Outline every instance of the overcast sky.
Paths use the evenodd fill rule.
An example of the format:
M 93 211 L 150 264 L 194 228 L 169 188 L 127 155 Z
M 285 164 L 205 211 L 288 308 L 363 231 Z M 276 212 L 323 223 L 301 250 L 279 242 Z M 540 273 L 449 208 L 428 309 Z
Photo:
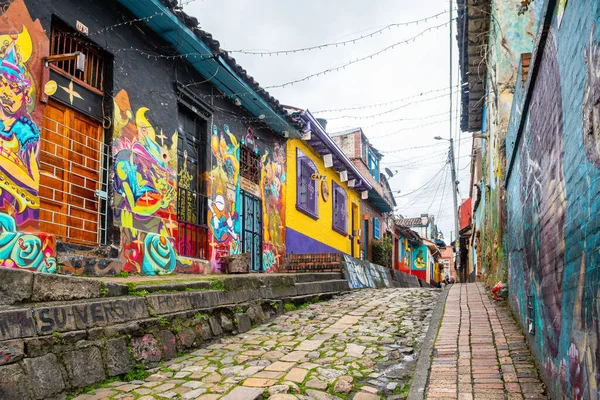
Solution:
M 331 132 L 354 127 L 361 127 L 373 145 L 385 154 L 381 165 L 397 172 L 390 182 L 398 203 L 397 213 L 410 218 L 425 213 L 434 214 L 448 244 L 454 227 L 452 195 L 449 167 L 443 169 L 447 158 L 448 143 L 434 140 L 433 136 L 449 137 L 449 90 L 420 95 L 425 92 L 449 88 L 449 2 L 442 0 L 399 1 L 395 0 L 306 0 L 302 1 L 262 0 L 186 0 L 185 11 L 198 18 L 201 28 L 213 35 L 225 50 L 286 50 L 342 41 L 364 36 L 388 25 L 418 20 L 441 13 L 437 18 L 406 26 L 392 27 L 380 34 L 348 45 L 278 56 L 263 56 L 232 53 L 236 59 L 263 87 L 285 83 L 370 55 L 396 43 L 412 38 L 426 30 L 441 24 L 446 25 L 427 31 L 413 41 L 347 67 L 341 71 L 327 74 L 283 88 L 268 89 L 281 103 L 311 110 L 318 117 L 329 119 L 327 131 Z M 461 196 L 468 197 L 471 141 L 468 134 L 459 134 L 461 146 L 457 153 Z M 316 113 L 316 111 L 377 104 L 385 102 L 393 102 L 387 105 L 349 111 Z M 453 86 L 458 82 L 458 49 L 453 39 Z M 458 109 L 456 87 L 453 96 L 454 110 Z M 452 129 L 456 139 L 458 127 L 456 118 Z M 419 96 L 405 101 L 394 102 L 411 96 Z M 456 24 L 454 20 L 453 29 L 456 36 Z M 368 118 L 354 119 L 348 116 Z

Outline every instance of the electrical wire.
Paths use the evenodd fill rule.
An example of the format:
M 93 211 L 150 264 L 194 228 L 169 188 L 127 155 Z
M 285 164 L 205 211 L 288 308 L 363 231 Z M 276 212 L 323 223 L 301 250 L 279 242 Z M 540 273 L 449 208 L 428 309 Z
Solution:
M 342 70 L 349 66 L 372 58 L 390 50 L 392 50 L 399 45 L 413 42 L 418 38 L 426 33 L 435 29 L 438 29 L 449 24 L 451 22 L 444 22 L 446 23 L 431 27 L 408 39 L 398 42 L 397 42 L 369 55 L 345 63 L 339 66 L 326 69 L 306 76 L 298 79 L 287 82 L 281 84 L 265 86 L 264 89 L 283 88 L 312 79 L 313 78 Z
M 443 88 L 435 89 L 423 92 L 410 96 L 403 98 L 380 103 L 373 104 L 360 106 L 353 106 L 344 108 L 319 110 L 315 111 L 310 111 L 314 114 L 331 112 L 354 111 L 354 110 L 367 109 L 379 107 L 389 105 L 419 97 L 425 95 L 442 91 L 446 91 L 451 88 L 445 87 Z M 427 99 L 428 100 L 432 100 L 438 97 Z
M 238 49 L 240 50 L 231 50 L 227 53 L 236 53 L 249 55 L 272 56 L 286 55 L 315 50 L 319 50 L 330 47 L 344 46 L 347 44 L 354 44 L 359 41 L 372 37 L 378 34 L 382 34 L 386 30 L 390 30 L 393 28 L 418 24 L 421 22 L 426 22 L 431 19 L 437 19 L 439 16 L 450 12 L 446 10 L 437 14 L 417 20 L 401 23 L 392 23 L 369 34 L 363 35 L 357 38 L 342 41 L 338 41 L 301 48 L 271 51 L 257 51 Z

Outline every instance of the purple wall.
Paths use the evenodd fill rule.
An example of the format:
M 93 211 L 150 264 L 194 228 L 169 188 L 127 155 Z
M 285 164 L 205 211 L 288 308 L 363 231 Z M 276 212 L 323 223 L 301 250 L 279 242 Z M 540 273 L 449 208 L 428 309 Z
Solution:
M 341 253 L 341 251 L 326 245 L 290 228 L 286 228 L 286 254 L 302 254 L 325 253 Z

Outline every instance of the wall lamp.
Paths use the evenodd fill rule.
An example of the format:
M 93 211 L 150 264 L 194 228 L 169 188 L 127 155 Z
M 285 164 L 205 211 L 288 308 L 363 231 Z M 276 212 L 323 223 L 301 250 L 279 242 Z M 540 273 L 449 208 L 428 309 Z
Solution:
M 478 139 L 488 139 L 488 135 L 486 134 L 482 134 L 474 133 L 472 136 L 473 138 Z
M 44 58 L 45 65 L 47 68 L 50 63 L 59 62 L 63 61 L 76 60 L 76 69 L 83 72 L 85 68 L 85 61 L 86 57 L 81 51 L 76 51 L 72 53 L 63 54 L 59 55 L 48 56 Z

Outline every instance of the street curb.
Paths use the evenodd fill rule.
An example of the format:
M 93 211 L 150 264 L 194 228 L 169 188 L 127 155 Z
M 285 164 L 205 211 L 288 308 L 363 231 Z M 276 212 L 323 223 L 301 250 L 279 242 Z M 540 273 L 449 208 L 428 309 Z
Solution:
M 419 357 L 412 380 L 407 400 L 420 400 L 424 399 L 426 385 L 428 380 L 429 372 L 431 365 L 431 358 L 434 344 L 442 319 L 447 296 L 451 286 L 446 286 L 443 290 L 433 311 L 429 327 L 425 338 L 422 345 Z

